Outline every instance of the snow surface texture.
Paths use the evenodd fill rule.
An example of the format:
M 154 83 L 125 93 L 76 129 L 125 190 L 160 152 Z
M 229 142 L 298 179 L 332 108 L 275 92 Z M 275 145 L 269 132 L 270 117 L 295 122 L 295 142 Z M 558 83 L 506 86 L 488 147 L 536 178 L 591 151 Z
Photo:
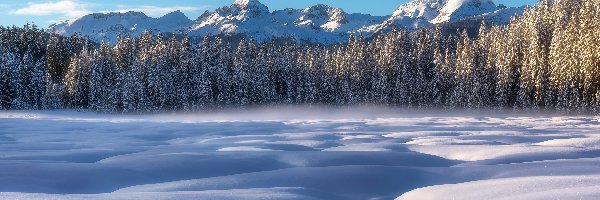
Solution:
M 139 12 L 92 14 L 75 19 L 51 25 L 47 31 L 69 36 L 79 33 L 96 40 L 114 43 L 118 35 L 127 35 L 138 36 L 147 29 L 155 33 L 186 33 L 192 36 L 199 36 L 225 34 L 247 34 L 260 41 L 275 38 L 293 38 L 299 42 L 333 44 L 346 41 L 350 34 L 361 34 L 367 37 L 377 32 L 389 30 L 395 27 L 413 30 L 431 26 L 438 23 L 451 22 L 500 10 L 491 0 L 415 0 L 401 6 L 390 16 L 373 16 L 365 14 L 350 14 L 339 8 L 334 8 L 321 4 L 303 9 L 291 9 L 278 10 L 271 12 L 268 7 L 257 0 L 237 0 L 232 5 L 219 8 L 211 12 L 207 11 L 196 19 L 192 21 L 179 11 L 174 12 L 157 19 L 149 17 Z M 493 15 L 501 15 L 497 19 L 506 19 L 514 16 L 516 12 L 498 12 Z M 493 21 L 494 24 L 505 24 L 509 21 Z
M 419 112 L 379 108 L 328 109 L 324 108 L 278 108 L 269 110 L 228 111 L 197 114 L 133 115 L 108 115 L 67 111 L 0 111 L 0 199 L 259 199 L 530 199 L 600 199 L 600 116 L 562 116 L 549 114 L 481 113 L 439 113 L 423 111 Z

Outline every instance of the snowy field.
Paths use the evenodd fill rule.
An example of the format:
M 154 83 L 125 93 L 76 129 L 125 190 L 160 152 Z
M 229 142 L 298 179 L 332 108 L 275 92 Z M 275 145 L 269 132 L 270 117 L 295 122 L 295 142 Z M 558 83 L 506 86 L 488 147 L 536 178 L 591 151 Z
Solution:
M 0 199 L 220 199 L 358 199 L 398 199 L 402 200 L 455 199 L 600 199 L 600 116 L 563 116 L 552 114 L 484 113 L 452 113 L 419 112 L 378 108 L 332 109 L 304 109 L 282 108 L 271 110 L 234 111 L 217 113 L 150 115 L 107 115 L 69 111 L 0 111 Z

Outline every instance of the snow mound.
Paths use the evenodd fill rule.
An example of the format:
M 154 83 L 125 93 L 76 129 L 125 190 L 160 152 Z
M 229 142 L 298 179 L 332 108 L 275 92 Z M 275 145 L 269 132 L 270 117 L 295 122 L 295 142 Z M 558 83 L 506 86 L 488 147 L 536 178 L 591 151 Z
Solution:
M 458 184 L 434 186 L 424 188 L 411 191 L 395 199 L 398 200 L 411 200 L 415 199 L 426 200 L 451 199 L 472 200 L 488 199 L 489 200 L 512 200 L 553 199 L 597 199 L 600 195 L 600 175 L 589 175 L 585 176 L 541 176 L 500 179 L 477 181 Z

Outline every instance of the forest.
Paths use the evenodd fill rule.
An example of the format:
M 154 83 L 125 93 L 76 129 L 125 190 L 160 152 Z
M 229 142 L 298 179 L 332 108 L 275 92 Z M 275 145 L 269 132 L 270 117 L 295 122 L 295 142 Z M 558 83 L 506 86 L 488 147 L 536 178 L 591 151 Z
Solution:
M 482 25 L 477 37 L 470 37 L 465 33 L 449 36 L 435 28 L 409 32 L 397 29 L 368 38 L 358 34 L 351 36 L 346 44 L 330 46 L 274 41 L 256 41 L 249 37 L 233 43 L 220 37 L 191 38 L 146 32 L 139 37 L 121 36 L 115 44 L 104 43 L 96 44 L 78 35 L 65 37 L 47 33 L 31 24 L 22 28 L 0 27 L 0 109 L 80 109 L 110 113 L 139 113 L 173 111 L 194 111 L 212 108 L 276 105 L 374 105 L 413 108 L 466 109 L 521 109 L 600 113 L 600 1 L 580 0 L 543 0 L 539 5 L 527 9 L 524 15 L 514 18 L 508 26 Z

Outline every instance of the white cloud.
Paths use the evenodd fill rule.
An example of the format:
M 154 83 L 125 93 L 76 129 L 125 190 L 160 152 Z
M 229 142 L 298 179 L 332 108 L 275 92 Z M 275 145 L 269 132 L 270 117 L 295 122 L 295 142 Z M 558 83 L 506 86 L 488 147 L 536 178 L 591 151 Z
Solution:
M 183 6 L 161 7 L 148 5 L 132 6 L 121 4 L 114 5 L 115 9 L 113 10 L 103 10 L 105 11 L 90 10 L 91 7 L 96 7 L 99 5 L 76 0 L 59 0 L 57 1 L 50 1 L 38 3 L 29 2 L 27 7 L 26 7 L 11 11 L 12 14 L 21 15 L 46 16 L 56 16 L 55 19 L 51 20 L 51 23 L 65 20 L 78 18 L 91 13 L 98 12 L 102 13 L 115 12 L 119 12 L 124 13 L 130 11 L 142 12 L 149 16 L 155 17 L 159 17 L 174 11 L 179 10 L 183 12 L 192 12 L 201 11 L 210 8 L 210 6 L 193 7 L 191 6 Z M 0 4 L 1 9 L 4 4 Z
M 90 13 L 92 12 L 86 8 L 90 5 L 74 0 L 62 0 L 60 1 L 52 1 L 44 3 L 28 3 L 27 7 L 19 9 L 13 12 L 14 14 L 21 15 L 49 16 L 50 15 L 60 15 L 63 17 L 73 19 Z
M 208 6 L 199 7 L 181 6 L 167 7 L 147 6 L 143 6 L 127 8 L 125 5 L 118 5 L 119 9 L 115 10 L 105 11 L 100 11 L 104 13 L 113 12 L 120 12 L 122 13 L 130 11 L 142 12 L 149 16 L 155 17 L 159 17 L 174 11 L 179 10 L 183 12 L 191 12 L 204 10 L 210 7 Z

